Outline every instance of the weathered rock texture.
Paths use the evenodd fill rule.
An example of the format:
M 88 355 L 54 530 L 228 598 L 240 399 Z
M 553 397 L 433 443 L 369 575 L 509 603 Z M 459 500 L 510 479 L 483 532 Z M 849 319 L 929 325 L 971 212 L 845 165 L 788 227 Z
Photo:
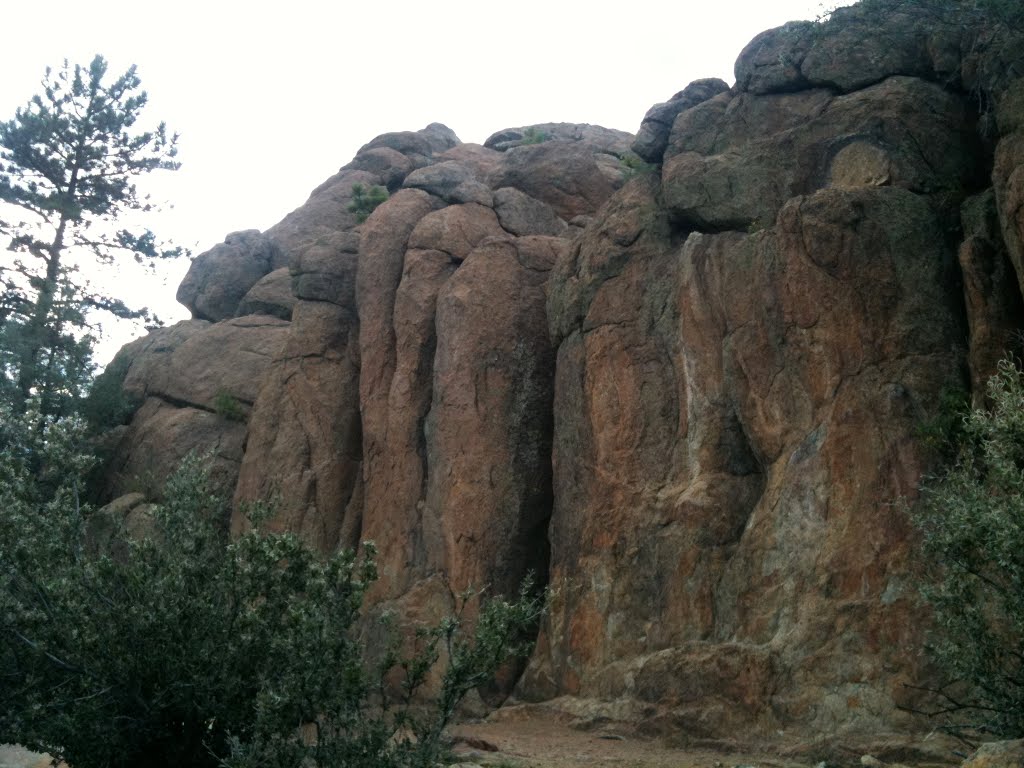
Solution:
M 138 489 L 140 476 L 160 479 L 187 450 L 212 450 L 237 502 L 276 497 L 275 527 L 298 531 L 323 551 L 375 541 L 382 575 L 372 598 L 419 620 L 438 616 L 470 584 L 510 592 L 532 570 L 553 587 L 553 604 L 516 694 L 524 699 L 598 702 L 596 711 L 633 718 L 682 740 L 803 738 L 819 732 L 854 741 L 922 727 L 906 710 L 908 684 L 927 680 L 920 650 L 927 619 L 912 582 L 914 538 L 900 499 L 913 496 L 927 462 L 915 436 L 947 387 L 970 387 L 975 396 L 1024 321 L 1024 106 L 1019 39 L 910 14 L 869 16 L 854 8 L 821 25 L 797 22 L 757 36 L 736 62 L 737 86 L 701 79 L 649 111 L 636 137 L 596 127 L 554 123 L 499 131 L 482 146 L 461 143 L 444 125 L 380 136 L 267 233 L 238 232 L 196 260 L 179 293 L 196 318 L 133 343 L 122 352 L 126 389 L 144 403 L 120 436 L 111 473 L 114 493 Z M 385 187 L 390 198 L 361 224 L 349 208 L 354 184 Z

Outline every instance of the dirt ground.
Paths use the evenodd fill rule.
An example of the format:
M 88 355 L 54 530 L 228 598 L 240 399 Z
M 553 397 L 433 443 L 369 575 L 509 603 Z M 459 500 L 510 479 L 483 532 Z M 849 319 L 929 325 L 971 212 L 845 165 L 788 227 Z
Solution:
M 454 768 L 562 768 L 821 768 L 821 764 L 812 760 L 781 757 L 777 755 L 674 748 L 654 739 L 645 738 L 613 724 L 590 730 L 580 730 L 555 711 L 525 707 L 517 711 L 503 710 L 501 716 L 478 722 L 457 724 L 450 729 L 459 766 Z M 43 768 L 50 764 L 46 758 L 17 747 L 0 745 L 0 768 Z M 949 766 L 947 761 L 913 761 L 919 768 Z M 874 768 L 905 768 L 895 764 L 886 765 L 877 761 L 863 763 Z M 840 762 L 853 764 L 861 761 L 852 753 Z
M 745 768 L 785 768 L 785 763 L 752 759 L 738 755 L 725 756 L 718 754 L 676 750 L 663 747 L 651 741 L 583 733 L 556 723 L 531 722 L 512 725 L 505 723 L 456 726 L 456 754 L 461 763 L 453 768 L 469 768 L 474 765 L 496 768 L 731 768 L 738 766 Z M 50 764 L 48 759 L 18 747 L 0 744 L 0 768 L 46 768 Z
M 563 725 L 536 722 L 527 724 L 494 724 L 466 725 L 457 727 L 456 734 L 464 739 L 456 743 L 456 753 L 461 763 L 452 768 L 469 768 L 474 765 L 496 768 L 730 768 L 736 766 L 764 768 L 783 767 L 784 763 L 749 760 L 737 755 L 723 756 L 710 753 L 688 752 L 663 748 L 654 742 L 630 739 L 615 739 L 572 730 Z M 49 759 L 18 747 L 0 745 L 0 768 L 45 768 L 50 765 Z
M 0 768 L 46 768 L 50 765 L 50 761 L 48 757 L 36 754 L 17 746 L 0 744 Z
M 755 768 L 795 768 L 805 764 L 757 755 L 674 749 L 658 741 L 632 735 L 625 735 L 613 728 L 599 731 L 581 731 L 553 718 L 527 717 L 513 721 L 503 720 L 458 725 L 452 728 L 456 755 L 460 761 L 490 768 Z
M 673 747 L 660 740 L 639 735 L 626 724 L 617 724 L 604 718 L 578 718 L 558 708 L 541 705 L 523 705 L 503 708 L 495 712 L 486 720 L 455 725 L 449 730 L 454 737 L 456 757 L 468 767 L 473 764 L 490 768 L 816 768 L 860 765 L 864 768 L 949 768 L 961 762 L 950 749 L 952 741 L 937 735 L 893 734 L 886 738 L 874 738 L 859 746 L 846 739 L 840 744 L 825 735 L 816 740 L 775 745 L 774 751 L 744 751 L 741 747 L 707 748 Z

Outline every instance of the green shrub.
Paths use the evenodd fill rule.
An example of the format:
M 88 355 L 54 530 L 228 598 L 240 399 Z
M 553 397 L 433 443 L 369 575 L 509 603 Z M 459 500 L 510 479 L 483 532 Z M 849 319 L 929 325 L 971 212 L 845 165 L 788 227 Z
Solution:
M 356 214 L 359 223 L 363 223 L 376 208 L 388 199 L 388 194 L 386 189 L 380 186 L 373 186 L 368 189 L 360 182 L 352 185 L 350 203 L 348 207 L 348 211 Z
M 118 354 L 102 373 L 93 379 L 88 389 L 88 393 L 82 403 L 81 412 L 94 434 L 100 434 L 113 427 L 128 423 L 141 404 L 140 400 L 127 394 L 124 390 L 123 385 L 130 366 L 130 360 Z
M 11 741 L 51 753 L 78 768 L 134 766 L 348 766 L 352 768 L 427 768 L 442 752 L 440 733 L 462 695 L 489 677 L 510 652 L 525 653 L 517 633 L 537 619 L 542 603 L 526 590 L 515 600 L 486 602 L 471 638 L 456 617 L 423 632 L 428 641 L 418 657 L 402 660 L 392 648 L 378 665 L 368 668 L 356 628 L 365 591 L 376 575 L 371 544 L 359 555 L 343 551 L 323 560 L 293 535 L 261 533 L 257 525 L 267 510 L 254 508 L 254 529 L 232 541 L 226 533 L 227 502 L 209 490 L 208 475 L 200 461 L 191 457 L 167 483 L 163 503 L 153 510 L 151 535 L 139 541 L 120 531 L 108 555 L 85 546 L 89 511 L 76 503 L 75 480 L 89 465 L 76 447 L 81 424 L 51 422 L 38 434 L 27 421 L 0 450 L 0 612 L 5 619 L 0 632 L 0 743 Z M 449 659 L 438 706 L 424 714 L 412 711 L 409 701 L 444 648 Z M 395 668 L 405 671 L 405 697 L 396 707 L 380 696 L 384 675 Z
M 918 425 L 916 431 L 916 436 L 931 458 L 943 466 L 947 466 L 955 460 L 966 438 L 965 429 L 965 421 L 971 411 L 969 393 L 960 385 L 947 385 L 940 393 L 937 409 L 932 416 Z
M 931 569 L 924 591 L 934 609 L 937 628 L 931 649 L 950 686 L 939 691 L 950 728 L 960 732 L 991 733 L 1006 737 L 1024 737 L 1024 375 L 1013 362 L 1004 359 L 987 387 L 991 409 L 972 411 L 954 432 L 958 453 L 954 464 L 940 477 L 925 484 L 915 519 L 922 533 L 924 553 Z
M 632 152 L 627 152 L 620 157 L 619 164 L 627 180 L 636 176 L 643 175 L 653 172 L 657 167 L 656 165 L 646 162 L 638 155 Z
M 523 132 L 521 143 L 523 145 L 533 145 L 543 143 L 550 140 L 550 136 L 545 132 L 535 127 L 528 127 Z
M 246 412 L 239 400 L 225 390 L 219 390 L 214 398 L 213 407 L 217 415 L 229 421 L 242 422 L 246 421 Z

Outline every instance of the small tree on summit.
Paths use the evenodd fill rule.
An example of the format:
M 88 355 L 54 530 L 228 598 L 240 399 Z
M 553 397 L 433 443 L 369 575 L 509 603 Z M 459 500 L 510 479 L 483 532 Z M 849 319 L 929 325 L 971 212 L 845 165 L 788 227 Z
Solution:
M 111 82 L 106 79 L 108 64 L 100 55 L 86 67 L 65 63 L 57 72 L 47 69 L 41 94 L 35 96 L 7 122 L 0 122 L 0 221 L 0 231 L 16 257 L 0 261 L 0 396 L 21 411 L 32 394 L 41 395 L 43 413 L 60 414 L 77 394 L 91 368 L 88 339 L 83 342 L 87 311 L 99 308 L 122 318 L 149 318 L 147 309 L 134 309 L 116 297 L 94 294 L 78 273 L 68 251 L 88 254 L 91 259 L 107 265 L 128 254 L 141 263 L 182 254 L 181 249 L 161 250 L 152 232 L 116 228 L 113 223 L 127 211 L 151 211 L 152 205 L 136 191 L 136 178 L 157 169 L 176 169 L 176 135 L 169 135 L 163 122 L 151 131 L 135 131 L 135 124 L 148 100 L 133 66 Z

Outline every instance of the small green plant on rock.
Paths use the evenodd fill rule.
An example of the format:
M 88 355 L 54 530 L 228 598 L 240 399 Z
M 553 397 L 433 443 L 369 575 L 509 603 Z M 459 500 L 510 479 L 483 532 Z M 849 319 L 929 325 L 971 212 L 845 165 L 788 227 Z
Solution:
M 388 199 L 388 194 L 386 188 L 379 186 L 371 186 L 368 190 L 361 182 L 352 185 L 351 198 L 347 211 L 356 214 L 359 223 L 363 223 L 376 208 Z
M 226 390 L 219 390 L 214 398 L 213 407 L 218 416 L 229 421 L 238 422 L 244 422 L 246 419 L 246 412 L 240 401 Z
M 636 176 L 645 175 L 654 171 L 657 167 L 656 165 L 646 162 L 638 155 L 630 151 L 624 154 L 620 157 L 619 164 L 624 176 L 627 180 Z
M 523 132 L 521 142 L 522 145 L 536 145 L 550 140 L 550 136 L 545 132 L 533 126 L 526 128 Z

